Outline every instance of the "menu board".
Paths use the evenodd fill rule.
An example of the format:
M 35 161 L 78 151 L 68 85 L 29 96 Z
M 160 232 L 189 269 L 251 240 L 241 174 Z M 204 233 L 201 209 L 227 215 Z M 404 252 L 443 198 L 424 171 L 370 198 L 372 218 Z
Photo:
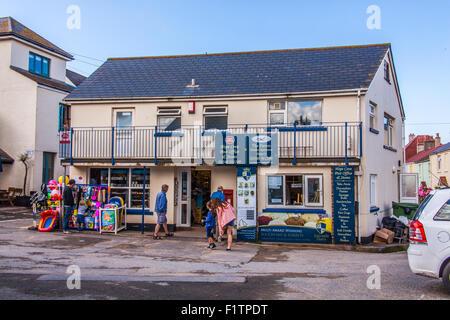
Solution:
M 333 204 L 334 232 L 335 244 L 355 244 L 355 203 L 354 199 L 355 195 L 354 176 L 354 167 L 348 166 L 337 166 L 333 168 Z
M 239 240 L 252 241 L 256 241 L 256 225 L 257 199 L 256 195 L 257 181 L 256 177 L 257 171 L 257 167 L 238 167 L 237 174 L 237 231 Z
M 278 165 L 278 134 L 233 134 L 217 133 L 215 137 L 215 164 L 220 165 Z

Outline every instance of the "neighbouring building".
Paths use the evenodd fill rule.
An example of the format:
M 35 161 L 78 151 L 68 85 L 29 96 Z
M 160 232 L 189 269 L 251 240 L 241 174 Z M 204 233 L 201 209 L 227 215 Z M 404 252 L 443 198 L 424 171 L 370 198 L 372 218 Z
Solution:
M 5 154 L 9 155 L 7 161 L 3 161 L 2 171 L 0 175 L 0 189 L 6 189 L 10 187 L 22 188 L 25 171 L 23 164 L 17 158 L 19 154 L 27 153 L 30 157 L 30 169 L 28 173 L 27 192 L 40 190 L 41 184 L 62 174 L 62 168 L 57 158 L 58 146 L 58 137 L 57 133 L 61 128 L 64 116 L 69 118 L 68 107 L 61 104 L 64 97 L 74 89 L 81 82 L 84 77 L 66 69 L 66 63 L 73 60 L 73 56 L 50 42 L 11 17 L 0 18 L 0 147 Z
M 197 55 L 109 59 L 65 99 L 71 110 L 70 128 L 65 131 L 68 143 L 61 145 L 62 165 L 70 167 L 70 176 L 83 178 L 88 183 L 109 185 L 112 195 L 123 197 L 128 208 L 130 228 L 140 224 L 144 175 L 146 171 L 145 225 L 151 229 L 157 218 L 152 214 L 156 195 L 163 184 L 169 185 L 168 223 L 171 228 L 188 227 L 195 223 L 210 194 L 221 184 L 227 198 L 238 210 L 238 229 L 255 223 L 257 213 L 260 225 L 267 222 L 274 232 L 284 232 L 282 239 L 293 242 L 330 241 L 346 228 L 364 243 L 370 241 L 383 217 L 391 212 L 392 201 L 400 201 L 399 182 L 403 167 L 404 127 L 405 116 L 394 66 L 390 44 Z M 289 225 L 304 227 L 292 240 Z M 325 239 L 317 237 L 328 232 L 331 236 Z M 349 178 L 346 187 L 341 183 Z M 347 209 L 341 207 L 346 203 L 350 205 Z
M 434 188 L 440 187 L 441 188 L 446 186 L 450 186 L 449 181 L 450 183 L 450 172 L 449 174 L 450 166 L 450 143 L 446 143 L 448 144 L 443 145 L 439 148 L 430 154 L 430 161 L 431 187 Z

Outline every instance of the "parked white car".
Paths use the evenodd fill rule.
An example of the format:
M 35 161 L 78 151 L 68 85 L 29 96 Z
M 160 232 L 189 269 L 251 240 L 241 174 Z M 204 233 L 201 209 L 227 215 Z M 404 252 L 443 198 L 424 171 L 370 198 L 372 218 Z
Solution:
M 442 278 L 445 288 L 450 292 L 450 188 L 445 188 L 432 191 L 419 207 L 410 225 L 410 245 L 408 249 L 408 259 L 410 268 L 413 273 L 438 279 Z

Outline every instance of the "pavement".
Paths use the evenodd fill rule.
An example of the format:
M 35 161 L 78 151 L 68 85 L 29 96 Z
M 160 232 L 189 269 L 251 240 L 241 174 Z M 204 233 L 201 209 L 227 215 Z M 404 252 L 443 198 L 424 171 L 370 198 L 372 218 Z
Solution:
M 382 299 L 395 300 L 450 300 L 450 294 L 446 292 L 440 280 L 425 278 L 412 274 L 409 268 L 405 251 L 388 253 L 360 252 L 349 248 L 262 244 L 238 242 L 233 244 L 233 251 L 226 252 L 224 244 L 219 244 L 216 250 L 207 249 L 202 230 L 177 232 L 171 240 L 152 240 L 150 232 L 144 235 L 134 231 L 124 231 L 118 235 L 89 232 L 73 233 L 66 235 L 59 232 L 43 233 L 27 230 L 32 224 L 32 213 L 22 208 L 0 208 L 0 299 L 105 299 L 198 300 L 256 300 L 277 299 L 281 300 L 302 299 L 318 300 L 351 299 L 376 300 Z M 380 287 L 372 289 L 373 270 L 379 270 Z M 70 289 L 77 277 L 79 271 L 80 289 Z

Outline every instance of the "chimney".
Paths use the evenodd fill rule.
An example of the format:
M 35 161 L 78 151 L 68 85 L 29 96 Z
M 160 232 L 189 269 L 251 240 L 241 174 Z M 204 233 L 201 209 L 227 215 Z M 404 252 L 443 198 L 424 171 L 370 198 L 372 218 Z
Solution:
M 415 138 L 415 134 L 411 133 L 409 136 L 409 142 L 410 142 Z
M 441 138 L 438 132 L 436 135 L 435 141 L 434 139 L 435 143 L 435 146 L 440 146 L 441 144 Z
M 428 141 L 424 141 L 424 150 L 428 150 L 434 147 L 435 147 L 435 140 L 426 140 Z

